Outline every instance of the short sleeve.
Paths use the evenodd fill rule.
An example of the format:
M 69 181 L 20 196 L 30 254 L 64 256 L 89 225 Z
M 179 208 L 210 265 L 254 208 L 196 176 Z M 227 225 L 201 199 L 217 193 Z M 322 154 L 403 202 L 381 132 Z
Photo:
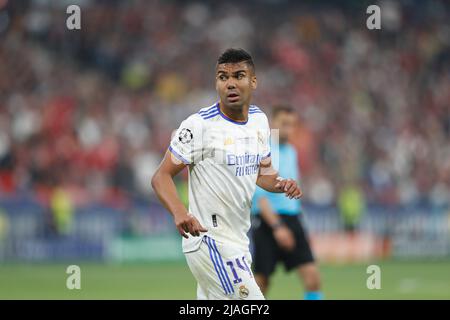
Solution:
M 196 163 L 202 157 L 203 145 L 203 140 L 202 119 L 196 119 L 195 115 L 191 115 L 191 116 L 184 120 L 176 131 L 172 138 L 168 149 L 177 159 L 188 165 Z
M 270 139 L 271 141 L 270 128 L 269 123 L 267 117 L 265 117 L 265 124 L 263 132 L 263 139 L 262 150 L 261 155 L 262 153 L 262 159 L 266 159 L 266 158 L 270 157 L 271 153 L 271 146 Z

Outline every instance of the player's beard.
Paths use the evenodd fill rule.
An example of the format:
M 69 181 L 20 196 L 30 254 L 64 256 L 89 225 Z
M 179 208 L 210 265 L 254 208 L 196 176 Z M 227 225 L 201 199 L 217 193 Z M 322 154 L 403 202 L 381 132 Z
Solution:
M 244 104 L 240 103 L 238 104 L 227 104 L 227 107 L 232 110 L 235 111 L 243 112 L 243 108 Z
M 237 111 L 244 112 L 244 107 L 245 105 L 249 106 L 250 104 L 250 99 L 239 99 L 241 100 L 234 103 L 225 103 L 225 106 L 230 109 L 234 111 Z

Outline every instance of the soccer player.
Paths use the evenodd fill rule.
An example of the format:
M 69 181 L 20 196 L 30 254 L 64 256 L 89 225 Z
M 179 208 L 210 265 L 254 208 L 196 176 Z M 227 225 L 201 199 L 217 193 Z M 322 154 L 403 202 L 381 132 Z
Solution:
M 279 261 L 283 262 L 286 270 L 295 269 L 303 282 L 305 290 L 304 298 L 308 300 L 318 300 L 323 298 L 320 289 L 320 281 L 318 269 L 314 261 L 312 252 L 299 216 L 302 210 L 300 201 L 287 199 L 284 195 L 267 192 L 257 186 L 253 200 L 252 211 L 254 215 L 253 223 L 254 227 L 252 233 L 253 237 L 255 278 L 264 295 L 268 291 L 270 277 Z M 271 127 L 279 130 L 279 154 L 273 153 L 272 157 L 275 163 L 279 164 L 279 174 L 299 180 L 297 152 L 287 141 L 293 130 L 296 120 L 296 114 L 292 108 L 287 106 L 278 106 L 273 109 L 271 119 Z
M 270 192 L 284 193 L 291 198 L 299 198 L 302 193 L 294 180 L 280 177 L 271 165 L 269 140 L 270 130 L 267 115 L 258 107 L 250 104 L 253 92 L 257 86 L 254 63 L 251 56 L 243 49 L 228 49 L 218 59 L 215 70 L 215 83 L 219 101 L 208 107 L 203 108 L 183 121 L 177 130 L 164 157 L 151 182 L 157 196 L 163 204 L 173 216 L 176 227 L 183 237 L 183 250 L 189 267 L 197 281 L 197 299 L 264 299 L 251 270 L 252 259 L 249 250 L 249 240 L 247 234 L 251 224 L 250 211 L 252 200 L 256 185 Z M 188 167 L 189 179 L 189 211 L 184 207 L 177 193 L 173 179 L 184 167 Z

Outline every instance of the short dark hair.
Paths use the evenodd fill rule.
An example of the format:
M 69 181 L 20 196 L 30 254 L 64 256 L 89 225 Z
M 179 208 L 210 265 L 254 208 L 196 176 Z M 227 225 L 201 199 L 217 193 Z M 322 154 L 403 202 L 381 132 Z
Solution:
M 285 105 L 277 105 L 273 107 L 272 110 L 271 116 L 273 120 L 279 113 L 285 112 L 290 114 L 294 114 L 297 112 L 291 106 Z
M 246 62 L 253 70 L 254 72 L 255 68 L 252 57 L 248 52 L 241 48 L 235 49 L 237 48 L 229 48 L 223 52 L 219 57 L 217 61 L 217 65 L 227 63 L 233 63 Z

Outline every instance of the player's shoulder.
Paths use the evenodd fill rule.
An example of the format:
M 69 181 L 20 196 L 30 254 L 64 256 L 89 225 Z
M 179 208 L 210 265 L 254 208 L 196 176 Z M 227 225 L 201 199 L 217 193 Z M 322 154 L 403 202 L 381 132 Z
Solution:
M 207 107 L 203 107 L 196 113 L 192 115 L 196 117 L 196 119 L 197 119 L 205 121 L 206 120 L 212 119 L 219 115 L 219 106 L 217 102 Z
M 259 106 L 255 105 L 250 105 L 249 108 L 249 117 L 252 117 L 257 119 L 257 120 L 265 125 L 268 125 L 268 118 L 266 114 Z
M 211 119 L 213 117 L 219 114 L 219 112 L 215 110 L 216 105 L 211 105 L 213 106 L 205 107 L 201 108 L 198 112 L 193 113 L 183 120 L 184 125 L 192 125 L 199 126 L 204 124 L 205 120 Z
M 249 106 L 249 113 L 254 114 L 264 114 L 265 116 L 265 112 L 258 106 L 253 104 Z
M 267 115 L 266 114 L 259 106 L 255 105 L 250 105 L 249 108 L 249 115 L 250 115 L 263 118 L 268 119 Z

